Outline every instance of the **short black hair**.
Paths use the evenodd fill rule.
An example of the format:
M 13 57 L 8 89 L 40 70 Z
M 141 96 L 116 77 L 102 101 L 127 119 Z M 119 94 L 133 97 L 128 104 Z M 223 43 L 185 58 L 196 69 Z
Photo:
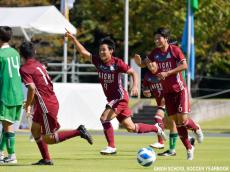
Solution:
M 115 51 L 115 42 L 109 37 L 104 37 L 106 38 L 102 38 L 99 43 L 99 45 L 105 44 L 108 45 L 109 50 L 111 50 Z
M 9 42 L 11 39 L 13 33 L 11 28 L 7 26 L 0 26 L 0 40 L 4 42 Z
M 20 53 L 23 57 L 27 59 L 27 58 L 31 58 L 35 56 L 35 46 L 32 42 L 24 41 L 20 46 Z
M 154 35 L 159 34 L 163 37 L 169 39 L 170 37 L 170 33 L 169 29 L 162 27 L 158 28 L 154 33 Z

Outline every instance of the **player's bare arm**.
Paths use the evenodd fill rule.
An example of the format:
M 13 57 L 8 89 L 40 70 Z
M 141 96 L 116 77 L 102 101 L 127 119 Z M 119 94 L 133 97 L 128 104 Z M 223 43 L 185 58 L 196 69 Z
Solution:
M 33 104 L 35 93 L 35 86 L 32 82 L 31 84 L 27 85 L 28 91 L 27 95 L 27 99 L 25 103 L 24 108 L 26 112 L 27 115 L 30 115 L 31 105 Z
M 132 76 L 133 84 L 131 90 L 131 94 L 130 92 L 131 96 L 138 96 L 138 76 L 136 72 L 131 68 L 127 71 L 127 74 Z
M 161 72 L 158 74 L 157 75 L 159 78 L 163 80 L 167 77 L 171 75 L 177 74 L 177 73 L 187 69 L 187 64 L 185 60 L 180 63 L 179 64 L 176 68 L 173 69 L 166 72 Z
M 142 68 L 146 67 L 145 61 L 142 61 L 141 56 L 139 54 L 135 54 L 134 56 L 134 60 L 137 65 Z
M 88 51 L 86 49 L 77 39 L 75 36 L 66 29 L 65 37 L 67 37 L 71 39 L 74 43 L 76 46 L 78 52 L 83 56 L 85 60 L 87 60 L 91 59 L 91 53 Z

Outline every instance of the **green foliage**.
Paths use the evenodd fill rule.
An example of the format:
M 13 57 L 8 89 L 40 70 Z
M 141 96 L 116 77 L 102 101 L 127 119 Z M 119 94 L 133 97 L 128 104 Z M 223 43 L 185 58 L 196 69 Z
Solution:
M 196 56 L 196 73 L 204 75 L 222 75 L 229 76 L 230 37 L 230 5 L 229 0 L 203 0 L 199 2 L 199 8 L 195 13 L 195 34 Z M 138 53 L 144 56 L 153 49 L 154 45 L 153 36 L 153 31 L 162 26 L 168 27 L 171 31 L 171 36 L 172 40 L 177 40 L 179 44 L 181 41 L 186 12 L 186 1 L 182 1 L 172 0 L 168 1 L 162 0 L 129 0 L 129 56 L 132 57 L 134 53 Z M 124 37 L 124 0 L 76 0 L 73 9 L 70 10 L 70 21 L 78 28 L 78 38 L 90 51 L 97 52 L 99 39 L 105 36 L 110 36 L 116 41 L 117 47 L 116 55 L 123 57 Z M 0 0 L 0 6 L 24 6 L 45 5 L 52 4 L 59 8 L 60 1 L 54 0 L 40 0 L 36 1 L 30 0 Z M 60 45 L 55 43 L 52 48 L 54 48 L 57 55 L 61 55 L 61 41 L 59 41 Z M 72 54 L 71 49 L 69 47 L 70 54 Z M 73 45 L 69 45 L 71 48 Z
M 129 53 L 130 57 L 135 53 L 139 53 L 144 55 L 154 47 L 153 36 L 153 31 L 157 29 L 158 27 L 163 26 L 170 28 L 172 40 L 176 40 L 180 43 L 181 40 L 186 13 L 186 5 L 184 1 L 183 2 L 174 0 L 169 1 L 159 0 L 129 0 Z M 209 1 L 199 1 L 199 8 L 195 15 L 195 37 L 197 64 L 197 73 L 203 72 L 212 75 L 212 69 L 218 68 L 218 72 L 224 72 L 225 74 L 229 74 L 225 62 L 220 62 L 225 65 L 220 65 L 220 63 L 214 63 L 208 68 L 202 68 L 203 64 L 209 62 L 213 63 L 211 59 L 222 57 L 224 53 L 227 61 L 228 61 L 229 55 L 229 42 L 225 41 L 229 39 L 229 32 L 230 20 L 229 16 L 230 10 L 230 3 L 224 0 L 217 0 Z M 78 0 L 74 8 L 71 12 L 71 20 L 79 30 L 79 39 L 81 41 L 96 45 L 99 38 L 108 35 L 114 38 L 120 48 L 118 54 L 123 56 L 124 24 L 124 0 L 112 1 L 98 0 L 96 4 L 93 0 L 84 1 Z M 221 52 L 217 47 L 222 47 Z
M 22 6 L 20 7 L 27 6 L 33 6 L 46 5 L 50 5 L 51 1 L 52 0 L 35 0 L 37 1 L 31 0 L 1 0 L 0 2 L 0 6 L 6 6 L 6 7 L 10 6 L 14 7 L 13 6 L 17 7 Z
M 213 53 L 212 57 L 211 62 L 208 66 L 209 66 L 208 69 L 208 73 L 209 73 L 214 76 L 217 74 L 230 74 L 230 55 L 228 54 L 223 54 L 216 52 L 217 53 Z
M 208 76 L 209 75 L 214 73 L 217 74 L 221 74 L 223 71 L 225 75 L 230 75 L 229 70 L 224 69 L 229 65 L 230 55 L 229 49 L 230 45 L 229 39 L 230 33 L 229 27 L 230 29 L 230 17 L 229 19 L 230 11 L 230 3 L 224 0 L 214 0 L 212 1 L 201 1 L 200 7 L 196 14 L 196 20 L 195 18 L 196 28 L 195 27 L 196 35 L 196 54 L 198 66 L 198 70 L 206 70 Z M 209 68 L 202 68 L 202 61 L 208 63 L 206 62 L 213 63 L 208 65 L 213 67 Z M 228 62 L 220 62 L 223 60 Z M 219 73 L 216 69 L 219 68 Z M 215 69 L 213 72 L 212 69 Z M 202 59 L 201 61 L 198 59 Z

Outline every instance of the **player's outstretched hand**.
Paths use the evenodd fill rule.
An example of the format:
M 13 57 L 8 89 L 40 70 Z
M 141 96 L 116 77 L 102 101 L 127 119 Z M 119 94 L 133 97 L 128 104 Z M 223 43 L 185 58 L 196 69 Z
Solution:
M 70 38 L 74 38 L 74 36 L 70 31 L 65 28 L 66 31 L 65 36 L 66 37 Z
M 141 58 L 139 54 L 135 54 L 134 56 L 134 60 L 137 65 L 140 66 L 142 62 Z

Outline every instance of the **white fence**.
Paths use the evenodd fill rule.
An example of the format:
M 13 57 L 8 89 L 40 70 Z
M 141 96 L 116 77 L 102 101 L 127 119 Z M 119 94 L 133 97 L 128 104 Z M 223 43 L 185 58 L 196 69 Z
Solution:
M 71 77 L 71 83 L 78 82 L 79 82 L 79 76 L 86 75 L 97 75 L 97 73 L 93 64 L 85 64 L 75 63 L 74 61 L 71 63 L 67 64 L 67 71 L 63 70 L 64 68 L 64 63 L 48 63 L 48 65 L 50 68 L 55 67 L 60 67 L 60 69 L 59 71 L 55 71 L 49 70 L 48 72 L 50 76 L 54 76 L 52 80 L 54 81 L 52 82 L 56 82 L 57 80 L 62 78 L 62 82 L 63 81 L 64 75 L 70 75 Z M 91 69 L 93 71 L 81 71 L 79 70 L 83 68 Z
M 61 126 L 61 129 L 70 129 L 77 128 L 81 124 L 85 125 L 87 129 L 99 130 L 103 129 L 100 121 L 100 117 L 104 109 L 105 109 L 106 101 L 103 91 L 100 84 L 66 83 L 54 83 L 54 89 L 56 94 L 59 101 L 60 106 L 58 116 L 58 120 Z M 112 122 L 114 129 L 119 129 L 119 124 L 115 118 Z M 28 127 L 27 121 L 23 115 L 21 123 L 24 127 Z

